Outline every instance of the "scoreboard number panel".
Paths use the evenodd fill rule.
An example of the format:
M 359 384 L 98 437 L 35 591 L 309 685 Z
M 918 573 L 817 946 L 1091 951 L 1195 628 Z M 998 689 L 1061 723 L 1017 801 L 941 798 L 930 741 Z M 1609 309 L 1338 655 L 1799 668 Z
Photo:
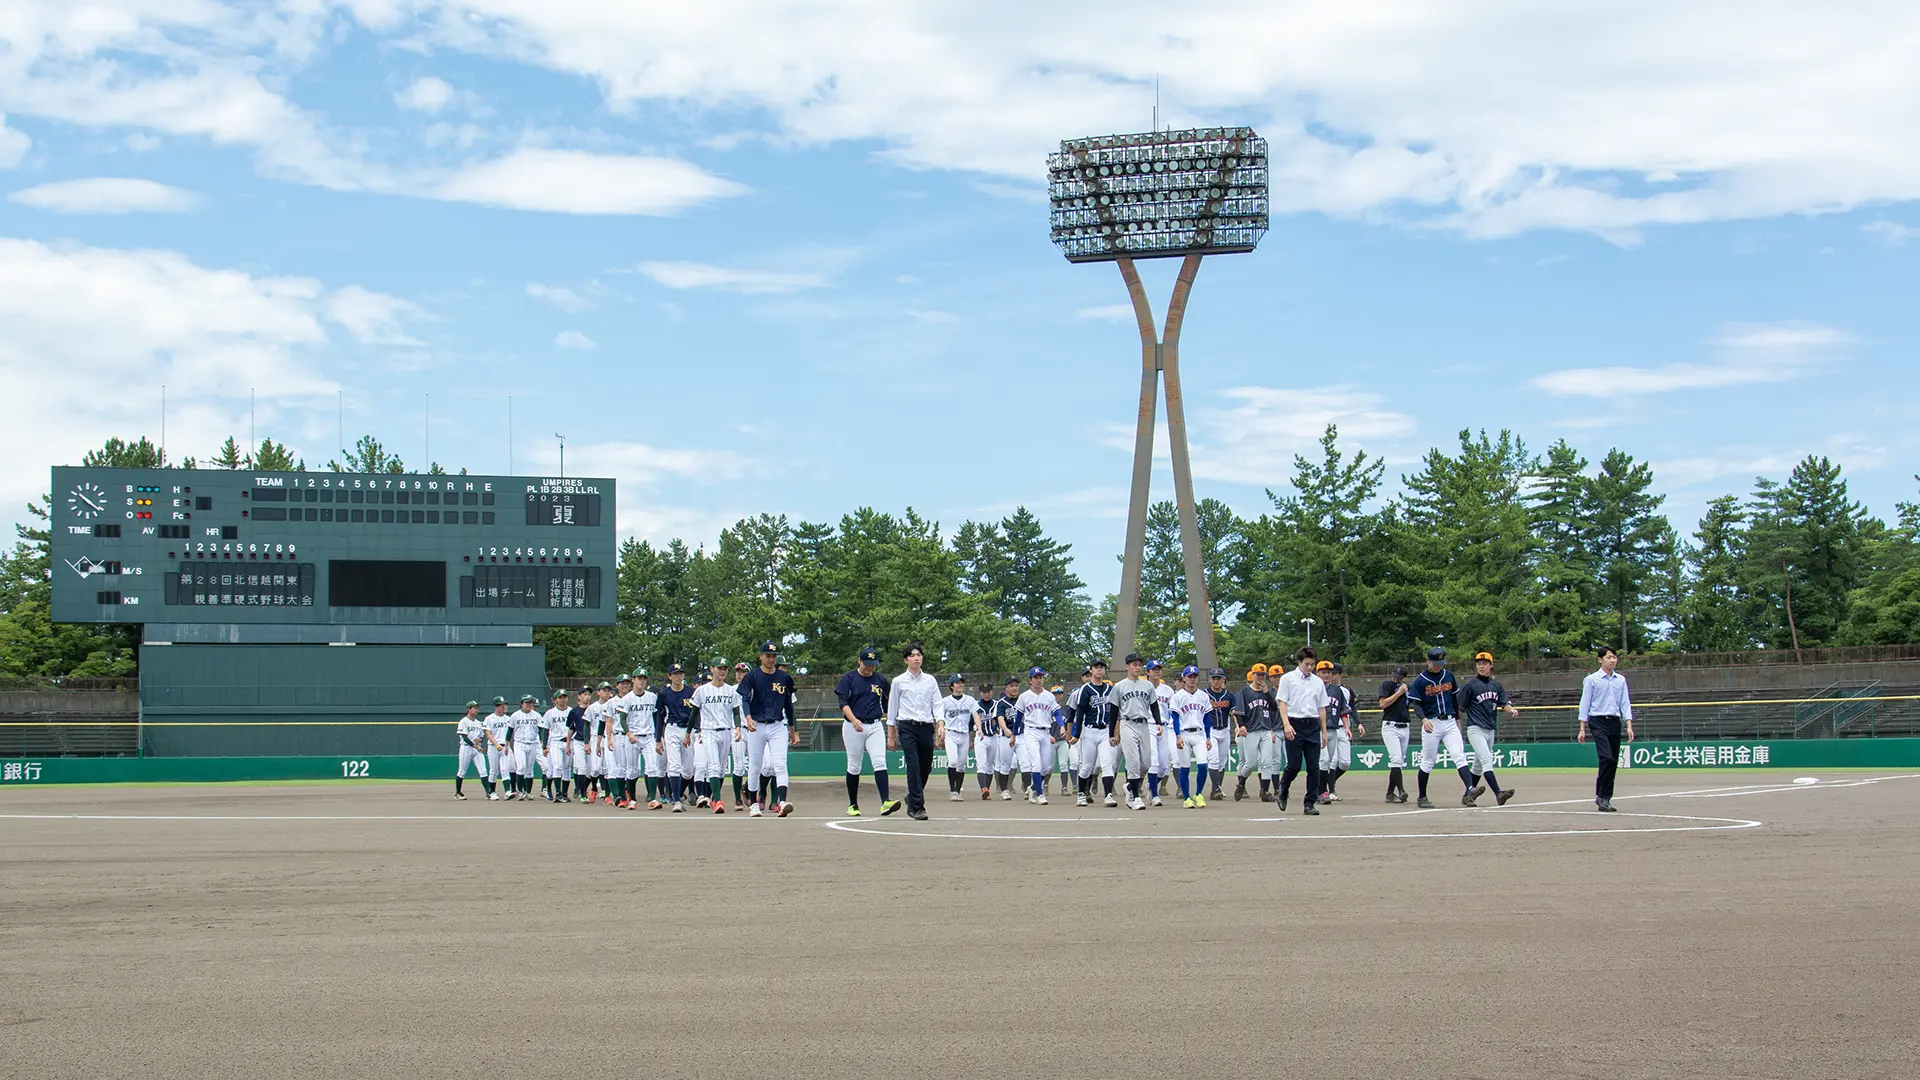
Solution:
M 62 467 L 53 469 L 53 619 L 60 622 L 232 623 L 607 624 L 614 621 L 615 487 L 612 479 L 128 469 Z

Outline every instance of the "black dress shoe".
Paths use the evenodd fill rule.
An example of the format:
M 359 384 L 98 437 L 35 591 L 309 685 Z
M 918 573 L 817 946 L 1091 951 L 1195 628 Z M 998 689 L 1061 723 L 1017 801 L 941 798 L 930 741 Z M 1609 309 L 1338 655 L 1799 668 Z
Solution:
M 922 821 L 928 820 L 928 816 L 926 812 L 922 811 L 909 811 L 908 815 L 911 820 Z
M 1612 806 L 1611 801 L 1602 799 L 1597 801 L 1597 810 L 1600 812 L 1612 813 L 1617 812 L 1616 808 Z

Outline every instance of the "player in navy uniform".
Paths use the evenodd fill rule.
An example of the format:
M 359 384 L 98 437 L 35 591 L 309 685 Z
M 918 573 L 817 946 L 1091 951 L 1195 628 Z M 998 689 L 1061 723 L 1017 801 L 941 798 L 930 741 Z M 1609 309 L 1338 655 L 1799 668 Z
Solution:
M 1326 686 L 1329 702 L 1328 729 L 1327 740 L 1321 751 L 1321 765 L 1323 776 L 1321 802 L 1326 803 L 1341 801 L 1334 788 L 1337 781 L 1350 768 L 1352 740 L 1365 735 L 1364 726 L 1358 724 L 1353 691 L 1342 684 L 1343 668 L 1338 662 L 1322 661 L 1316 667 Z
M 1494 661 L 1490 652 L 1480 652 L 1475 655 L 1476 673 L 1455 693 L 1465 720 L 1473 757 L 1473 771 L 1496 796 L 1498 805 L 1504 806 L 1515 794 L 1515 789 L 1502 789 L 1495 778 L 1493 746 L 1495 740 L 1499 713 L 1504 709 L 1514 720 L 1519 718 L 1518 709 L 1512 704 L 1502 684 L 1492 677 Z M 1477 781 L 1463 798 L 1464 805 L 1472 806 L 1483 789 Z
M 641 739 L 651 739 L 666 765 L 670 812 L 684 813 L 688 786 L 698 775 L 695 744 L 696 720 L 692 704 L 693 688 L 686 685 L 684 668 L 677 663 L 668 668 L 668 686 L 657 694 L 652 716 L 646 718 L 640 732 Z
M 1205 796 L 1216 801 L 1222 799 L 1222 784 L 1233 739 L 1233 712 L 1236 701 L 1234 694 L 1226 688 L 1227 673 L 1224 669 L 1216 667 L 1209 671 L 1209 682 L 1206 691 L 1209 703 L 1207 718 L 1212 747 L 1206 764 L 1211 774 L 1211 791 Z
M 843 719 L 842 734 L 847 756 L 846 786 L 848 797 L 847 816 L 860 817 L 858 794 L 862 765 L 870 761 L 883 817 L 900 809 L 900 802 L 890 800 L 886 752 L 886 719 L 890 680 L 878 672 L 879 655 L 869 646 L 860 651 L 856 668 L 842 676 L 834 689 Z
M 1114 725 L 1114 708 L 1108 697 L 1112 685 L 1105 680 L 1106 663 L 1096 659 L 1088 666 L 1089 680 L 1068 697 L 1065 713 L 1068 721 L 1068 740 L 1077 750 L 1078 806 L 1087 806 L 1091 803 L 1095 770 L 1099 772 L 1104 794 L 1104 805 L 1111 808 L 1118 805 L 1115 795 L 1115 776 L 1118 757 L 1118 732 Z
M 1011 726 L 1019 681 L 1010 675 L 1005 681 L 1002 695 L 982 702 L 983 723 L 981 743 L 984 749 L 976 749 L 976 765 L 982 800 L 988 800 L 995 784 L 999 787 L 1003 799 L 1010 800 L 1012 796 L 1009 787 L 1011 771 L 1013 734 Z
M 1454 761 L 1465 790 L 1470 791 L 1475 787 L 1471 768 L 1467 764 L 1457 717 L 1456 680 L 1445 664 L 1445 650 L 1435 646 L 1429 650 L 1426 668 L 1416 675 L 1409 685 L 1409 695 L 1422 716 L 1422 746 L 1419 768 L 1417 805 L 1422 809 L 1433 809 L 1434 805 L 1428 798 L 1429 777 L 1436 763 L 1439 749 L 1443 745 Z
M 770 640 L 762 644 L 758 666 L 742 677 L 738 689 L 747 732 L 750 783 L 757 795 L 749 816 L 760 816 L 760 808 L 764 806 L 781 818 L 790 815 L 794 809 L 788 798 L 787 750 L 799 741 L 794 704 L 794 682 L 791 675 L 778 669 L 776 644 Z

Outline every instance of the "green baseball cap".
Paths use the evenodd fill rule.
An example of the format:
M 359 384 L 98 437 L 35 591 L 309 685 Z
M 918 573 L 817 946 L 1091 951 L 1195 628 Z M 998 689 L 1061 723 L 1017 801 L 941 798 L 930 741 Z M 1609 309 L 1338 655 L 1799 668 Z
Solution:
M 474 700 L 470 700 L 465 704 L 465 708 L 470 709 L 475 709 L 479 707 L 479 703 Z

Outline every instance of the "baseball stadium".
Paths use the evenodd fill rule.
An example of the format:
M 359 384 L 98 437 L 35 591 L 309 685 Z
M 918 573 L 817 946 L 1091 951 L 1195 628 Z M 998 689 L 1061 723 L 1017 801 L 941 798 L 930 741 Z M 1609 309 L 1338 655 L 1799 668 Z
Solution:
M 860 1076 L 1294 1072 L 1357 1077 L 1909 1077 L 1920 1049 L 1904 993 L 1920 955 L 1908 926 L 1920 865 L 1920 447 L 1891 387 L 1911 377 L 1920 172 L 1903 161 L 1920 79 L 1920 16 L 1892 3 L 1824 13 L 1725 4 L 1416 11 L 1401 5 L 626 4 L 27 3 L 0 37 L 0 380 L 18 414 L 0 485 L 0 849 L 0 1074 L 25 1077 Z

